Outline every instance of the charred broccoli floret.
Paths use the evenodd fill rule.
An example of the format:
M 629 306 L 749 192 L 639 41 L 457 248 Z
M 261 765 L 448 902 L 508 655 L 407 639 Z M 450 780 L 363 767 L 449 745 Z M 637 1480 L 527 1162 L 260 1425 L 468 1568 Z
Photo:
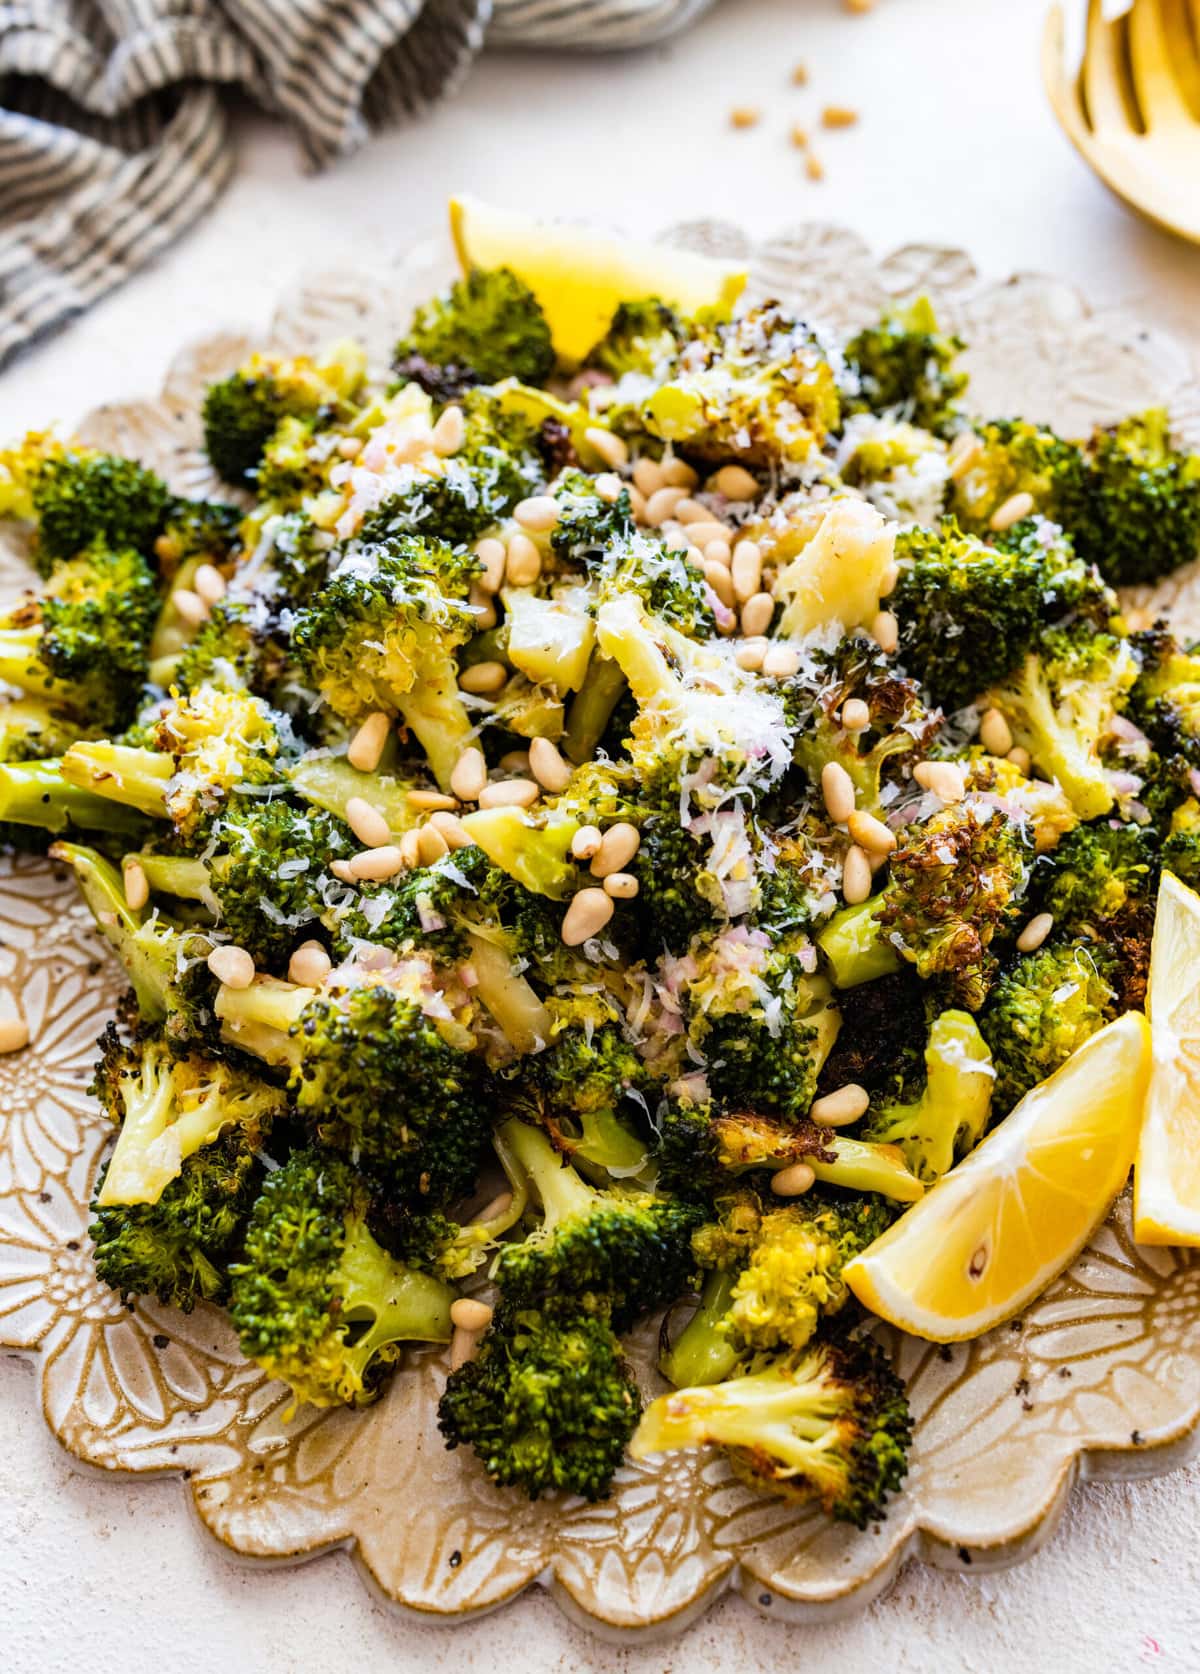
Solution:
M 73 559 L 95 543 L 115 551 L 129 550 L 148 557 L 154 552 L 155 540 L 167 518 L 173 500 L 163 480 L 135 460 L 72 447 L 45 455 L 32 473 L 29 509 L 36 523 L 35 559 L 42 575 L 49 575 L 56 561 Z
M 753 1488 L 795 1499 L 817 1498 L 826 1512 L 860 1528 L 883 1516 L 888 1495 L 899 1490 L 906 1474 L 912 1426 L 904 1390 L 879 1346 L 868 1339 L 855 1343 L 815 1343 L 800 1354 L 768 1362 L 763 1368 L 721 1383 L 678 1390 L 653 1402 L 643 1415 L 629 1448 L 635 1460 L 663 1451 L 713 1445 L 724 1448 L 737 1475 Z
M 574 1493 L 592 1501 L 606 1497 L 638 1418 L 641 1398 L 600 1299 L 545 1297 L 536 1308 L 505 1305 L 498 1310 L 473 1359 L 450 1374 L 439 1405 L 439 1426 L 449 1448 L 471 1445 L 487 1475 L 500 1486 L 521 1488 L 531 1500 L 553 1490 Z
M 297 1152 L 268 1177 L 255 1204 L 245 1238 L 245 1257 L 231 1268 L 230 1316 L 245 1354 L 290 1386 L 297 1399 L 319 1406 L 362 1405 L 373 1400 L 406 1341 L 447 1342 L 451 1335 L 450 1308 L 454 1292 L 433 1276 L 407 1268 L 389 1256 L 367 1229 L 371 1195 L 348 1163 L 318 1150 Z
M 440 370 L 436 392 L 443 400 L 472 385 L 495 383 L 510 377 L 534 386 L 545 382 L 554 368 L 555 356 L 549 328 L 534 293 L 510 268 L 474 269 L 451 286 L 448 292 L 416 310 L 406 335 L 394 346 L 394 367 L 401 377 L 424 383 L 420 361 Z
M 994 1108 L 996 1116 L 1007 1114 L 1031 1088 L 1049 1077 L 1089 1038 L 1121 1012 L 1117 956 L 1112 949 L 1082 934 L 1050 941 L 1032 953 L 1019 956 L 999 979 L 980 1017 L 980 1028 L 991 1049 L 996 1073 Z
M 940 435 L 947 434 L 959 415 L 959 400 L 968 385 L 967 374 L 955 370 L 955 360 L 965 346 L 958 337 L 940 332 L 930 300 L 922 296 L 910 305 L 887 312 L 878 324 L 858 332 L 846 345 L 844 353 L 854 386 L 845 397 L 846 411 L 895 412 L 916 425 Z

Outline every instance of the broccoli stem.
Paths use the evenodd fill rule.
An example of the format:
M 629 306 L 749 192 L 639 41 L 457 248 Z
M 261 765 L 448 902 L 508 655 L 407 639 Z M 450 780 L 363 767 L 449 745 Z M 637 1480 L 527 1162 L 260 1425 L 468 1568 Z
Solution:
M 369 1321 L 346 1353 L 361 1382 L 374 1355 L 389 1343 L 406 1340 L 448 1343 L 454 1330 L 449 1312 L 456 1293 L 433 1276 L 404 1267 L 387 1255 L 362 1223 L 349 1226 L 338 1269 L 341 1282 L 342 1316 L 350 1327 Z
M 549 1231 L 571 1217 L 588 1213 L 603 1195 L 590 1187 L 558 1152 L 544 1132 L 517 1119 L 510 1119 L 499 1128 L 498 1134 L 503 1146 L 526 1173 L 542 1205 L 545 1230 Z
M 706 1275 L 699 1307 L 687 1325 L 659 1361 L 659 1370 L 679 1389 L 724 1382 L 732 1375 L 739 1359 L 727 1336 L 719 1331 L 719 1325 L 731 1306 L 739 1272 L 735 1270 L 717 1270 Z
M 70 865 L 100 931 L 115 952 L 129 976 L 144 1021 L 158 1022 L 167 1018 L 172 981 L 176 973 L 179 937 L 169 933 L 145 937 L 146 915 L 130 909 L 126 901 L 122 877 L 111 863 L 92 849 L 60 841 L 49 850 L 51 857 Z
M 422 662 L 421 677 L 412 690 L 397 699 L 397 706 L 405 723 L 417 738 L 425 752 L 435 778 L 442 791 L 449 792 L 451 775 L 464 750 L 473 743 L 474 727 L 459 695 L 456 664 L 449 652 L 439 655 L 429 654 Z
M 893 973 L 901 968 L 901 956 L 893 945 L 882 936 L 878 917 L 882 898 L 878 896 L 845 908 L 835 914 L 817 937 L 818 945 L 830 964 L 835 987 L 848 989 Z
M 57 833 L 75 827 L 134 835 L 143 828 L 141 820 L 135 812 L 65 780 L 59 760 L 49 759 L 0 766 L 0 820 L 35 827 Z
M 514 1049 L 522 1054 L 536 1051 L 550 1040 L 551 1020 L 545 1007 L 528 981 L 514 970 L 509 954 L 504 947 L 480 933 L 468 931 L 477 990 L 484 1004 Z
M 915 1201 L 924 1194 L 924 1185 L 909 1169 L 903 1152 L 898 1145 L 874 1143 L 838 1136 L 827 1141 L 827 1147 L 836 1153 L 834 1162 L 826 1162 L 813 1155 L 804 1157 L 818 1180 L 860 1192 L 873 1192 L 906 1204 Z
M 167 819 L 166 786 L 176 773 L 172 756 L 157 751 L 98 740 L 73 744 L 62 759 L 62 774 L 69 782 L 100 796 L 136 809 L 151 817 Z
M 594 651 L 590 660 L 583 685 L 572 702 L 568 715 L 562 748 L 568 759 L 576 765 L 590 760 L 626 688 L 625 676 L 619 664 L 611 658 Z
M 29 694 L 52 698 L 70 696 L 63 682 L 56 681 L 41 661 L 39 655 L 43 630 L 39 624 L 25 628 L 0 629 L 0 680 Z
M 134 861 L 142 867 L 152 892 L 169 894 L 184 900 L 198 901 L 215 910 L 215 904 L 211 892 L 212 865 L 196 859 L 145 852 L 125 856 L 127 862 Z
M 344 821 L 348 804 L 355 796 L 364 799 L 381 812 L 393 834 L 399 836 L 418 826 L 425 817 L 408 802 L 409 782 L 378 771 L 373 773 L 357 770 L 343 757 L 313 755 L 302 759 L 290 770 L 289 778 L 295 792 L 306 801 Z
M 218 992 L 214 1008 L 221 1025 L 222 1038 L 229 1044 L 239 1047 L 271 1065 L 296 1068 L 301 1058 L 301 1048 L 290 1033 L 305 1009 L 317 996 L 317 991 L 268 976 L 257 978 L 247 989 L 234 989 L 222 984 Z

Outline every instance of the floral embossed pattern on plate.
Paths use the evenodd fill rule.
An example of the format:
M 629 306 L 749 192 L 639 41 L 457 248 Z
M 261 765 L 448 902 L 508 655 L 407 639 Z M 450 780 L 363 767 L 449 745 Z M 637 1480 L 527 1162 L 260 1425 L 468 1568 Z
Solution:
M 187 1487 L 206 1526 L 234 1552 L 278 1561 L 347 1543 L 384 1594 L 428 1618 L 452 1619 L 499 1604 L 537 1580 L 598 1631 L 678 1628 L 730 1584 L 773 1613 L 801 1617 L 866 1603 L 910 1556 L 945 1565 L 1003 1566 L 1045 1539 L 1076 1477 L 1157 1473 L 1189 1456 L 1200 1417 L 1200 1264 L 1186 1253 L 1135 1248 L 1123 1198 L 1086 1253 L 1017 1323 L 949 1351 L 908 1339 L 895 1344 L 915 1409 L 916 1441 L 909 1480 L 883 1528 L 859 1534 L 805 1509 L 750 1495 L 717 1459 L 685 1455 L 622 1470 L 610 1503 L 527 1503 L 491 1488 L 468 1456 L 443 1452 L 433 1412 L 444 1368 L 437 1353 L 419 1352 L 377 1405 L 363 1413 L 302 1411 L 288 1422 L 286 1394 L 243 1361 L 220 1313 L 202 1308 L 188 1318 L 148 1303 L 126 1310 L 92 1274 L 85 1208 L 106 1133 L 86 1092 L 93 1047 L 119 986 L 70 884 L 41 861 L 17 859 L 0 876 L 0 1007 L 28 1018 L 33 1045 L 0 1063 L 0 1343 L 38 1353 L 45 1421 L 78 1460 L 111 1472 L 188 1471 Z M 707 224 L 675 229 L 673 240 L 749 257 L 755 286 L 841 328 L 869 319 L 889 301 L 928 292 L 945 324 L 965 336 L 979 409 L 1024 412 L 1074 430 L 1150 403 L 1166 403 L 1191 445 L 1200 446 L 1200 386 L 1183 350 L 1122 318 L 1091 313 L 1070 287 L 1032 275 L 985 284 L 963 252 L 912 246 L 878 261 L 851 233 L 806 225 L 754 249 L 732 228 Z M 198 447 L 201 389 L 242 359 L 249 341 L 225 334 L 187 350 L 172 367 L 159 400 L 98 409 L 81 428 L 88 441 L 141 455 L 188 493 L 215 488 Z M 278 347 L 297 348 L 352 331 L 381 359 L 408 307 L 441 278 L 442 253 L 428 248 L 380 275 L 321 275 L 282 304 L 270 332 Z M 1193 565 L 1158 595 L 1181 627 L 1200 633 L 1200 588 Z M 1 571 L 8 594 L 22 581 L 18 554 L 8 552 Z M 648 1368 L 654 1336 L 646 1329 L 635 1347 Z

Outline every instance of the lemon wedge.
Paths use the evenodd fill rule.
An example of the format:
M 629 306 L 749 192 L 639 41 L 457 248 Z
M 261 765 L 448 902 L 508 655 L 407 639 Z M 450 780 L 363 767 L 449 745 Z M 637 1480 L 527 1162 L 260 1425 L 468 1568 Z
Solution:
M 449 208 L 451 233 L 462 268 L 507 266 L 533 290 L 545 314 L 557 353 L 566 365 L 577 364 L 605 333 L 620 301 L 654 295 L 689 314 L 708 307 L 728 314 L 747 282 L 745 267 L 663 245 L 623 241 L 582 226 L 547 224 L 523 213 L 496 208 L 469 197 L 451 198 Z
M 1200 946 L 1200 896 L 1169 873 L 1163 874 L 1159 890 L 1148 985 L 1148 1011 L 1152 1028 L 1153 1060 L 1144 1118 L 1135 1164 L 1134 1235 L 1138 1243 L 1200 1246 Z
M 939 1343 L 973 1338 L 1019 1311 L 1071 1262 L 1097 1226 L 1126 1179 L 1134 1155 L 1150 1065 L 1150 1028 L 1141 1013 L 1127 1013 L 1094 1035 L 1048 1080 L 1035 1087 L 984 1141 L 843 1270 L 852 1292 L 872 1311 L 906 1331 Z

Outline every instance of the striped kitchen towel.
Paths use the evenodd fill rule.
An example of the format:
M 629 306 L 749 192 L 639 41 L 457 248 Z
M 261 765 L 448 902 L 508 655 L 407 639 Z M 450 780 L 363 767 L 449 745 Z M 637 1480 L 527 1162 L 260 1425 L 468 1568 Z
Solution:
M 211 205 L 233 172 L 234 154 L 223 104 L 229 90 L 239 88 L 295 129 L 310 163 L 317 168 L 357 149 L 373 129 L 405 115 L 414 115 L 455 87 L 484 43 L 611 51 L 660 39 L 698 17 L 713 0 L 0 0 L 0 367 L 30 344 L 84 310 L 161 250 Z

